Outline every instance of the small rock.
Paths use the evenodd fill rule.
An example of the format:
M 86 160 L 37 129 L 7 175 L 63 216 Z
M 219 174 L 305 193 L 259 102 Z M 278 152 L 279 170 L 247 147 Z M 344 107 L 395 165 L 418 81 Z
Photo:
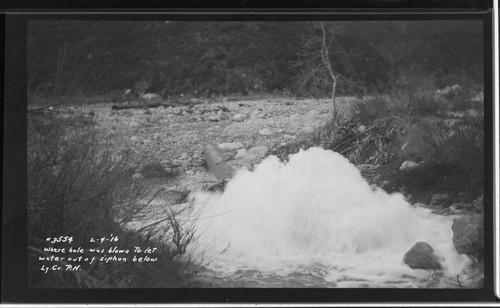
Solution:
M 248 153 L 246 149 L 243 148 L 239 150 L 238 151 L 235 156 L 234 158 L 237 159 L 245 159 L 248 155 Z
M 221 119 L 221 115 L 215 115 L 211 116 L 207 119 L 210 121 L 215 122 L 219 122 Z
M 133 180 L 139 180 L 143 178 L 143 175 L 139 173 L 135 173 L 132 177 Z
M 130 141 L 134 142 L 138 142 L 139 141 L 139 137 L 136 136 L 132 136 L 130 139 Z
M 203 103 L 203 101 L 201 99 L 197 98 L 190 98 L 189 100 L 188 98 L 188 103 L 189 103 L 193 105 L 198 105 Z
M 418 163 L 410 161 L 404 161 L 399 169 L 401 171 L 405 171 L 410 170 L 416 167 L 420 166 Z
M 250 157 L 252 160 L 257 159 L 261 159 L 265 157 L 268 153 L 269 151 L 268 147 L 264 146 L 257 146 L 259 147 L 255 147 L 248 150 L 248 153 Z
M 457 209 L 463 209 L 472 207 L 472 204 L 468 204 L 465 202 L 456 202 L 451 205 L 451 206 Z
M 441 265 L 438 257 L 434 254 L 434 250 L 428 243 L 424 242 L 418 242 L 404 255 L 403 262 L 408 265 L 413 269 L 422 269 L 433 270 L 440 269 Z
M 265 128 L 259 131 L 259 133 L 260 135 L 267 136 L 273 135 L 273 133 L 270 129 L 266 128 Z
M 236 142 L 232 143 L 223 143 L 218 146 L 221 151 L 235 151 L 240 149 L 244 147 L 245 146 L 241 143 L 239 142 Z
M 366 131 L 366 127 L 363 125 L 359 126 L 357 129 L 358 133 L 362 134 L 363 133 Z
M 183 152 L 179 158 L 181 160 L 187 160 L 189 157 L 188 153 L 184 152 L 184 154 Z
M 310 127 L 305 127 L 302 131 L 303 134 L 313 134 L 315 132 L 314 128 Z
M 478 257 L 482 256 L 484 249 L 484 217 L 480 214 L 474 214 L 470 215 L 465 215 L 454 220 L 452 225 L 453 237 L 453 242 L 456 249 L 459 254 L 465 254 Z
M 158 101 L 163 99 L 161 95 L 154 93 L 147 93 L 143 95 L 142 98 L 148 101 Z
M 245 120 L 247 117 L 247 115 L 241 113 L 237 113 L 239 114 L 234 115 L 232 119 L 234 121 L 240 122 Z
M 184 161 L 179 159 L 175 159 L 171 162 L 173 162 L 173 164 L 177 165 L 181 165 L 185 162 Z

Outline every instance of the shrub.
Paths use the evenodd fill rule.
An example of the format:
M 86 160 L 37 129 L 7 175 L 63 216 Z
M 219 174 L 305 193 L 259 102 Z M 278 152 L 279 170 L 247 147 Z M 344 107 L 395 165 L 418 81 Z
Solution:
M 482 118 L 473 118 L 461 123 L 457 123 L 455 127 L 447 128 L 438 125 L 436 121 L 432 124 L 421 120 L 418 127 L 410 129 L 407 139 L 407 145 L 402 152 L 402 159 L 421 159 L 422 165 L 418 168 L 405 172 L 401 181 L 412 190 L 411 193 L 417 193 L 423 191 L 448 191 L 454 193 L 464 192 L 471 199 L 480 195 L 483 189 L 484 163 L 484 132 L 482 126 Z
M 443 122 L 432 119 L 419 117 L 413 117 L 412 122 L 407 124 L 405 128 L 405 132 L 400 139 L 402 144 L 400 156 L 402 160 L 409 160 L 417 162 L 427 161 L 435 156 L 439 151 L 439 149 L 448 130 L 445 126 Z
M 165 224 L 154 224 L 144 228 L 142 232 L 136 232 L 127 227 L 131 222 L 154 214 L 151 204 L 156 192 L 132 180 L 133 162 L 126 149 L 111 149 L 100 137 L 98 132 L 88 127 L 71 126 L 66 123 L 62 123 L 52 114 L 34 117 L 30 113 L 28 125 L 28 217 L 30 262 L 29 267 L 29 287 L 63 287 L 67 288 L 102 287 L 181 287 L 192 284 L 194 272 L 189 260 L 183 259 L 183 255 L 194 234 L 194 229 L 189 225 L 181 225 L 176 214 L 170 211 L 160 214 Z M 90 238 L 97 236 L 106 236 L 112 234 L 120 237 L 120 248 L 131 249 L 136 246 L 158 247 L 158 261 L 153 263 L 114 263 L 102 264 L 97 262 L 84 271 L 78 272 L 52 272 L 46 275 L 40 271 L 40 265 L 36 263 L 38 256 L 46 254 L 42 248 L 48 244 L 42 239 L 53 236 L 67 235 L 75 237 L 71 247 L 89 248 Z M 109 243 L 98 248 L 109 248 Z M 168 203 L 161 206 L 168 209 Z
M 354 115 L 353 119 L 357 122 L 364 125 L 369 124 L 378 118 L 387 116 L 388 107 L 388 103 L 384 97 L 380 96 L 376 96 L 374 97 L 370 97 L 360 100 L 356 100 L 353 104 L 354 111 Z
M 433 92 L 428 91 L 423 92 L 417 92 L 414 96 L 410 98 L 410 109 L 412 113 L 419 115 L 435 115 L 439 111 L 443 109 L 444 104 L 441 100 L 437 99 Z
M 297 141 L 278 148 L 273 150 L 272 154 L 277 156 L 283 160 L 288 160 L 288 155 L 296 153 L 301 149 L 307 150 L 310 147 L 317 146 L 337 152 L 343 155 L 347 158 L 354 164 L 372 164 L 379 165 L 386 164 L 393 161 L 397 156 L 395 148 L 398 144 L 402 126 L 401 119 L 394 117 L 385 117 L 376 120 L 363 131 L 359 131 L 359 123 L 355 121 L 344 121 L 337 127 L 333 120 L 317 130 L 312 138 Z

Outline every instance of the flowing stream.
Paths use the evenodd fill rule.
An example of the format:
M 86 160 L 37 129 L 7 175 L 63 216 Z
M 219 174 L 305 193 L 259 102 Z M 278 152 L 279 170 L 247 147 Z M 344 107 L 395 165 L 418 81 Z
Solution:
M 191 256 L 202 263 L 205 269 L 204 276 L 222 287 L 324 287 L 355 288 L 359 287 L 434 288 L 459 288 L 457 275 L 464 286 L 472 275 L 470 271 L 472 261 L 467 256 L 458 254 L 453 246 L 451 226 L 454 216 L 433 215 L 428 209 L 412 207 L 401 194 L 388 194 L 380 189 L 372 190 L 356 168 L 340 154 L 318 148 L 312 148 L 291 156 L 288 163 L 281 163 L 278 158 L 271 156 L 262 161 L 253 171 L 241 170 L 230 180 L 223 193 L 192 192 L 198 237 L 189 247 Z M 431 245 L 440 259 L 443 269 L 438 271 L 414 270 L 403 263 L 403 255 L 418 241 L 425 241 Z

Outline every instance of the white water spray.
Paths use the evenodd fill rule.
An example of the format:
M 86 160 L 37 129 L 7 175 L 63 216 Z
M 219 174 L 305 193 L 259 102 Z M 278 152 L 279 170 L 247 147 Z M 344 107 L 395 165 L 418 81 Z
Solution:
M 445 275 L 451 277 L 463 272 L 471 261 L 466 256 L 457 254 L 452 243 L 452 218 L 431 214 L 429 210 L 411 207 L 399 193 L 389 195 L 380 189 L 373 191 L 357 169 L 339 154 L 318 148 L 312 148 L 291 156 L 288 163 L 283 163 L 273 156 L 268 157 L 252 171 L 240 170 L 227 185 L 224 193 L 195 192 L 192 196 L 195 200 L 195 208 L 199 216 L 196 225 L 199 237 L 190 247 L 193 258 L 205 261 L 210 269 L 229 274 L 237 270 L 254 269 L 259 271 L 285 274 L 319 264 L 324 270 L 323 278 L 340 286 L 350 287 L 362 285 L 382 287 L 390 285 L 406 287 L 417 286 L 413 281 L 427 277 L 428 271 L 411 269 L 402 262 L 403 256 L 417 241 L 424 241 L 430 244 L 441 259 Z

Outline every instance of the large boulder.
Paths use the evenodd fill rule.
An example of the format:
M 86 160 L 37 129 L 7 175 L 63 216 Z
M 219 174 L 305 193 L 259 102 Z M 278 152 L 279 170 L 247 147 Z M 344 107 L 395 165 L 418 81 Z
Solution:
M 242 143 L 238 142 L 234 142 L 230 143 L 225 143 L 219 144 L 219 148 L 220 150 L 225 152 L 226 151 L 234 151 L 238 150 L 242 148 L 244 148 L 244 146 Z
M 222 153 L 219 152 L 217 147 L 213 145 L 207 145 L 204 149 L 204 153 L 205 159 L 210 170 L 219 180 L 223 180 L 229 178 L 233 175 L 233 171 L 232 167 L 226 164 L 224 159 Z
M 418 242 L 404 255 L 403 262 L 408 265 L 413 269 L 422 269 L 433 270 L 440 269 L 441 265 L 438 257 L 434 254 L 434 250 L 428 243 L 424 242 Z
M 473 214 L 471 215 L 465 215 L 454 220 L 452 225 L 453 237 L 453 243 L 458 253 L 477 257 L 481 257 L 483 255 L 484 247 L 484 217 L 480 214 Z

